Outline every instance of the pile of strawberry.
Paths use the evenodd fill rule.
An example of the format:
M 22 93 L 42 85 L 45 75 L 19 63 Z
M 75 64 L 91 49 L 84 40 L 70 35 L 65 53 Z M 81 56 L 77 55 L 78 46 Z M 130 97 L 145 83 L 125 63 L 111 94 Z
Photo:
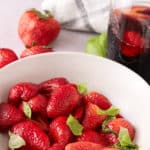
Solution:
M 50 45 L 58 36 L 60 32 L 61 27 L 59 22 L 54 18 L 51 16 L 49 12 L 45 11 L 45 13 L 41 13 L 41 12 L 35 9 L 31 9 L 25 12 L 24 12 L 19 21 L 18 28 L 18 34 L 20 38 L 24 45 L 25 45 L 26 49 L 21 52 L 20 57 L 17 56 L 14 50 L 7 48 L 0 48 L 0 68 L 1 68 L 12 62 L 17 60 L 20 58 L 26 57 L 28 56 L 42 53 L 53 52 L 53 49 L 49 47 L 49 43 Z
M 69 82 L 66 78 L 61 77 L 57 77 L 42 82 L 38 84 L 27 82 L 18 83 L 12 87 L 9 91 L 8 97 L 8 101 L 0 104 L 0 132 L 3 133 L 7 132 L 9 136 L 9 140 L 8 147 L 12 150 L 16 149 L 21 150 L 132 150 L 138 150 L 138 146 L 133 143 L 133 140 L 135 136 L 135 130 L 132 124 L 120 115 L 119 109 L 113 106 L 107 98 L 103 95 L 97 92 L 88 92 L 85 83 L 77 84 Z

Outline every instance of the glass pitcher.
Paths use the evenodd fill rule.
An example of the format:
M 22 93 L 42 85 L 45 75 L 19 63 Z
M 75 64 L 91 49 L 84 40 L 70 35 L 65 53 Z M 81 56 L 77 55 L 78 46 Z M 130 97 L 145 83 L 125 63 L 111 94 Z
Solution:
M 133 70 L 140 75 L 150 84 L 150 0 L 141 0 L 137 1 L 133 0 L 112 0 L 111 3 L 110 17 L 108 31 L 108 58 L 109 58 L 118 62 L 128 67 Z

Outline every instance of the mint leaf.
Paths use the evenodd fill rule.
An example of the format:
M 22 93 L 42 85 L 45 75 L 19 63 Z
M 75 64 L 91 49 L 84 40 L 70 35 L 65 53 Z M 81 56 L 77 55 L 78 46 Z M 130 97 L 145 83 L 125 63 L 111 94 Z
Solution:
M 28 103 L 27 102 L 23 102 L 23 109 L 25 116 L 29 118 L 30 119 L 31 119 L 32 113 L 32 111 Z
M 77 85 L 77 90 L 78 88 L 79 93 L 84 94 L 84 95 L 87 94 L 87 84 L 85 83 L 81 83 Z
M 9 131 L 9 136 L 10 136 L 8 145 L 11 150 L 12 150 L 16 149 L 21 148 L 21 147 L 26 145 L 26 143 L 22 137 L 16 134 L 14 134 Z
M 108 108 L 110 109 L 105 110 L 99 109 L 97 110 L 97 114 L 102 115 L 112 116 L 112 117 L 117 115 L 121 112 L 120 111 L 117 107 L 111 106 L 113 107 Z
M 129 134 L 128 129 L 122 127 L 121 126 L 120 131 L 118 136 L 119 142 L 113 146 L 116 148 L 118 148 L 122 150 L 138 150 L 139 149 L 137 145 L 133 143 L 131 139 Z
M 103 51 L 103 56 L 106 56 L 107 50 L 107 42 L 108 44 L 107 39 L 107 33 L 106 32 L 102 33 L 99 37 L 99 44 L 100 44 Z
M 102 34 L 92 37 L 87 41 L 86 46 L 86 51 L 87 53 L 99 56 L 106 57 L 107 53 L 106 55 L 107 43 L 107 33 L 102 33 Z
M 126 147 L 127 146 L 131 146 L 132 144 L 132 142 L 130 136 L 128 132 L 128 129 L 121 127 L 120 130 L 119 135 L 118 139 L 119 137 L 119 141 L 121 145 L 121 146 Z
M 108 116 L 104 122 L 102 124 L 102 131 L 105 133 L 112 133 L 116 135 L 117 136 L 119 135 L 114 131 L 107 127 L 108 123 L 116 117 Z
M 104 110 L 100 109 L 100 107 L 97 111 L 97 114 L 102 115 L 106 115 L 107 116 L 106 120 L 102 123 L 102 131 L 105 133 L 112 133 L 116 135 L 117 136 L 119 135 L 114 131 L 107 127 L 108 123 L 113 119 L 114 119 L 116 115 L 120 113 L 120 110 L 117 108 L 113 106 L 109 108 L 110 109 Z
M 77 136 L 82 135 L 82 133 L 83 127 L 75 117 L 71 115 L 68 116 L 70 117 L 68 117 L 66 122 L 68 126 L 72 132 L 73 134 Z

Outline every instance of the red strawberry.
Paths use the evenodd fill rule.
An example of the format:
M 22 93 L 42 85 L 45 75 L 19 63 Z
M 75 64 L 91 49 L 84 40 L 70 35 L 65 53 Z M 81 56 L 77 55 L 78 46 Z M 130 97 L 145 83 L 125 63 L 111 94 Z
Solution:
M 122 149 L 116 148 L 112 148 L 106 147 L 101 150 L 120 150 Z
M 90 102 L 97 105 L 98 106 L 100 107 L 98 108 L 104 109 L 108 109 L 111 105 L 110 101 L 103 95 L 99 93 L 95 92 L 92 92 L 88 93 L 85 97 L 85 101 L 86 103 Z
M 82 106 L 77 107 L 73 113 L 73 115 L 77 120 L 82 121 L 84 113 L 85 108 L 84 108 L 83 104 Z
M 71 131 L 67 125 L 66 123 L 67 117 L 63 116 L 59 116 L 61 117 L 58 117 L 52 121 L 49 127 L 49 133 L 50 135 L 53 139 L 55 143 L 59 143 L 60 144 L 65 145 L 71 142 L 73 137 L 73 135 Z
M 47 110 L 48 117 L 54 118 L 61 115 L 67 115 L 78 105 L 80 98 L 80 96 L 76 88 L 70 84 L 65 84 L 67 85 L 63 85 L 54 90 L 52 93 L 48 103 Z
M 117 118 L 115 119 L 114 119 L 108 123 L 107 127 L 108 125 L 108 129 L 109 128 L 118 133 L 119 133 L 121 127 L 126 128 L 127 128 L 130 136 L 133 141 L 135 134 L 135 130 L 132 124 L 128 121 L 123 118 Z
M 58 35 L 60 31 L 60 25 L 58 21 L 47 14 L 47 15 L 42 14 L 42 13 L 35 9 L 31 9 L 31 10 L 26 11 L 21 17 L 19 21 L 18 29 L 18 33 L 20 37 L 24 44 L 31 47 L 32 46 L 36 44 L 37 45 L 47 45 L 54 40 L 55 40 Z
M 124 41 L 121 45 L 122 54 L 128 57 L 134 57 L 140 55 L 142 52 L 143 54 L 144 48 L 144 43 L 145 43 L 143 38 L 142 38 L 140 34 L 134 31 L 128 31 L 124 33 L 123 41 L 124 39 Z
M 118 142 L 118 139 L 115 134 L 111 133 L 100 133 L 100 135 L 103 139 L 103 140 L 107 142 L 107 146 L 112 146 Z
M 21 121 L 25 120 L 25 117 L 23 113 L 18 109 L 14 106 L 10 104 L 5 103 L 1 103 L 0 106 L 0 132 L 6 131 L 13 125 Z
M 79 141 L 81 142 L 77 142 L 71 143 L 67 145 L 66 144 L 65 150 L 102 150 L 102 146 L 99 144 L 94 143 L 90 142 L 85 142 Z
M 6 48 L 0 48 L 0 68 L 1 68 L 14 61 L 18 60 L 18 58 L 14 51 L 10 49 Z
M 17 104 L 23 100 L 23 101 L 27 101 L 33 97 L 38 94 L 39 87 L 38 86 L 38 85 L 28 82 L 21 82 L 23 83 L 19 83 L 15 85 L 10 89 L 8 98 L 8 102 L 13 104 Z
M 40 113 L 46 116 L 46 109 L 48 102 L 48 101 L 45 97 L 40 94 L 37 95 L 33 97 L 27 102 L 29 105 L 32 111 L 32 112 L 39 113 Z
M 43 116 L 41 116 L 38 114 L 34 115 L 33 116 L 33 120 L 32 121 L 36 123 L 43 131 L 48 132 L 49 130 L 49 123 L 47 118 Z
M 24 150 L 47 150 L 50 145 L 50 142 L 48 137 L 36 124 L 31 121 L 24 121 L 22 122 L 21 122 L 17 124 L 12 127 L 11 132 L 20 136 L 25 140 L 26 143 L 27 144 L 20 149 L 24 148 L 22 149 Z
M 87 130 L 89 131 L 84 131 L 81 136 L 80 135 L 77 139 L 77 141 L 86 141 L 95 143 L 99 144 L 103 147 L 108 146 L 107 143 L 101 135 L 97 132 L 93 130 Z
M 56 143 L 52 145 L 48 150 L 64 150 L 65 146 L 58 143 Z
M 98 106 L 92 103 L 88 103 L 86 107 L 85 114 L 84 119 L 83 117 L 83 121 L 82 123 L 84 127 L 84 130 L 88 130 L 93 129 L 100 127 L 102 123 L 106 118 L 106 116 L 97 114 L 97 110 L 100 108 Z
M 116 115 L 116 118 L 122 118 L 124 117 L 120 114 Z
M 42 53 L 52 52 L 54 51 L 50 48 L 45 46 L 33 46 L 35 47 L 27 48 L 21 53 L 20 57 L 22 58 L 32 55 L 34 55 Z
M 40 93 L 41 93 L 49 97 L 51 92 L 62 85 L 68 84 L 70 82 L 66 80 L 68 79 L 61 77 L 56 77 L 58 78 L 54 78 L 44 81 L 41 83 L 40 83 L 39 87 L 40 85 Z

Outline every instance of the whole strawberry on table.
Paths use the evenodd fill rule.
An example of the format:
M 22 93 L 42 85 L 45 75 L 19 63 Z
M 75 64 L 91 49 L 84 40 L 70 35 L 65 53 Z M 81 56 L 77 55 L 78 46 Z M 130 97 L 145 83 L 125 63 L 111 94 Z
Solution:
M 55 18 L 50 15 L 50 12 L 47 11 L 43 12 L 43 13 L 35 9 L 31 9 L 26 11 L 22 14 L 22 15 L 19 20 L 18 27 L 18 33 L 21 40 L 26 48 L 22 51 L 21 50 L 20 58 L 28 57 L 29 56 L 44 53 L 53 52 L 54 50 L 48 46 L 58 37 L 58 36 L 60 32 L 61 28 L 60 24 Z M 2 68 L 7 65 L 19 59 L 15 52 L 16 51 L 9 48 L 0 48 L 0 68 Z
M 44 81 L 38 84 L 33 83 L 29 82 L 24 82 L 18 83 L 11 87 L 10 91 L 9 89 L 8 99 L 0 104 L 0 133 L 8 133 L 9 137 L 8 147 L 12 150 L 16 149 L 21 150 L 132 150 L 138 150 L 138 146 L 135 144 L 133 142 L 135 135 L 135 129 L 133 125 L 125 118 L 120 115 L 120 110 L 112 105 L 110 101 L 105 96 L 98 92 L 88 92 L 85 83 L 79 84 L 72 83 L 63 77 L 56 77 Z
M 24 12 L 19 21 L 18 28 L 18 33 L 20 38 L 24 44 L 26 46 L 31 47 L 34 45 L 42 45 L 46 46 L 56 39 L 60 31 L 60 24 L 56 19 L 51 16 L 50 12 L 46 11 L 44 12 L 46 13 L 41 13 L 41 12 L 33 8 L 34 9 L 30 9 Z

